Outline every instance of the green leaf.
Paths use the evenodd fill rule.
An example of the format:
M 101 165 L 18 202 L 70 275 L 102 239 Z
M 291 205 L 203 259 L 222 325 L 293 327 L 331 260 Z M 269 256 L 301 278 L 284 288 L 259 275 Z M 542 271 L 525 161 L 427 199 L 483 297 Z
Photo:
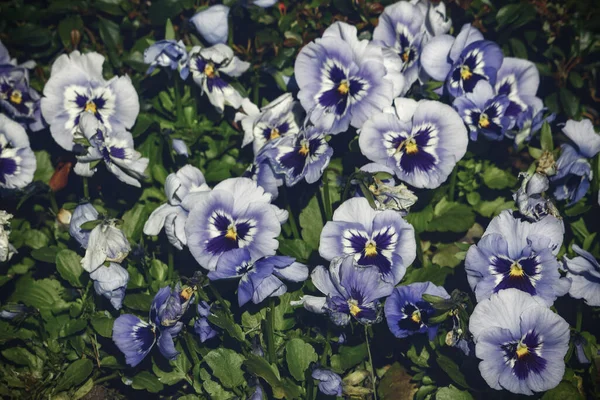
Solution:
M 441 369 L 456 383 L 463 387 L 468 389 L 470 387 L 467 383 L 464 374 L 460 370 L 459 366 L 450 358 L 442 354 L 438 354 L 436 360 Z
M 38 249 L 49 245 L 49 237 L 41 231 L 36 229 L 28 229 L 24 234 L 25 244 L 29 247 L 33 249 Z
M 59 312 L 67 310 L 69 306 L 61 297 L 64 289 L 59 281 L 50 278 L 38 280 L 34 280 L 28 275 L 23 275 L 17 282 L 15 289 L 9 301 L 18 302 L 22 302 L 27 305 L 39 309 L 43 316 L 47 317 L 51 316 L 52 312 Z
M 306 207 L 301 211 L 299 218 L 299 222 L 301 229 L 301 234 L 304 241 L 314 250 L 318 250 L 321 232 L 323 228 L 323 219 L 316 195 L 310 199 L 310 200 Z
M 213 324 L 227 331 L 230 336 L 240 342 L 245 342 L 245 336 L 240 326 L 236 324 L 232 317 L 228 314 L 222 309 L 218 309 L 213 311 L 210 316 L 209 314 L 208 320 Z
M 227 391 L 218 383 L 210 379 L 211 375 L 204 369 L 200 369 L 200 379 L 202 382 L 202 388 L 210 395 L 210 399 L 221 400 L 229 400 L 235 397 L 231 392 Z
M 173 27 L 172 22 L 170 18 L 168 18 L 165 25 L 165 39 L 168 40 L 176 40 L 175 31 Z
M 492 165 L 488 165 L 484 170 L 482 177 L 484 184 L 488 187 L 492 189 L 501 189 L 510 188 L 514 186 L 518 181 L 516 177 L 509 171 L 505 171 L 497 167 Z
M 306 242 L 300 239 L 288 239 L 278 238 L 279 242 L 279 247 L 278 249 L 281 254 L 289 256 L 296 258 L 300 262 L 306 262 L 308 261 L 313 250 Z
M 288 379 L 280 380 L 279 373 L 275 366 L 270 365 L 263 357 L 260 357 L 253 354 L 249 354 L 247 359 L 244 361 L 244 365 L 250 373 L 262 378 L 271 386 L 274 398 L 279 399 L 293 399 L 300 398 L 302 392 L 300 388 Z
M 142 311 L 146 311 L 146 312 L 150 310 L 150 306 L 153 299 L 153 296 L 143 293 L 135 293 L 126 295 L 124 301 L 125 306 L 135 310 Z
M 369 355 L 365 343 L 355 346 L 340 346 L 339 353 L 332 356 L 331 359 L 331 366 L 334 372 L 338 373 L 342 373 L 361 362 Z
M 106 13 L 113 15 L 125 15 L 125 12 L 121 6 L 124 1 L 122 0 L 95 0 L 93 4 L 95 8 Z
M 103 220 L 102 219 L 98 219 L 96 220 L 88 221 L 84 223 L 80 226 L 80 230 L 91 230 L 103 222 Z
M 438 249 L 438 250 L 432 258 L 432 262 L 442 267 L 448 267 L 453 268 L 460 264 L 464 257 L 464 252 L 455 245 L 451 244 Z
M 460 390 L 454 386 L 450 385 L 449 387 L 444 387 L 439 389 L 436 393 L 435 400 L 472 400 L 473 398 L 469 392 Z
M 31 250 L 31 257 L 38 261 L 54 264 L 59 249 L 55 246 L 50 246 L 48 247 L 44 247 L 37 249 Z
M 409 268 L 402 282 L 403 284 L 407 284 L 417 282 L 431 282 L 439 286 L 443 286 L 445 282 L 446 276 L 452 273 L 454 271 L 450 268 L 446 267 L 441 267 L 435 264 L 431 264 L 418 268 Z
M 455 202 L 449 202 L 444 196 L 434 208 L 434 216 L 428 226 L 428 231 L 437 231 L 444 232 L 448 231 L 455 232 L 465 232 L 472 226 L 475 221 L 475 215 L 472 210 L 468 205 Z
M 286 343 L 286 360 L 290 373 L 297 381 L 305 381 L 305 372 L 311 362 L 317 362 L 318 357 L 312 345 L 305 342 L 299 338 L 294 338 Z
M 71 320 L 62 326 L 60 330 L 59 337 L 65 337 L 73 335 L 83 330 L 87 327 L 88 323 L 88 319 L 77 319 L 75 320 Z
M 237 386 L 242 385 L 245 381 L 241 366 L 244 361 L 244 357 L 229 349 L 222 348 L 210 351 L 204 358 L 204 361 L 208 364 L 212 371 L 214 376 L 218 378 L 225 388 L 233 388 Z
M 563 381 L 554 388 L 544 393 L 541 399 L 544 400 L 584 400 L 584 396 L 579 392 L 576 386 L 571 383 L 566 381 Z
M 570 83 L 577 89 L 581 89 L 584 85 L 584 81 L 582 77 L 578 72 L 572 71 L 571 71 L 568 78 Z
M 110 20 L 98 16 L 98 24 L 100 37 L 107 50 L 109 60 L 114 67 L 119 68 L 121 67 L 121 60 L 119 56 L 119 48 L 122 42 L 120 25 Z
M 157 393 L 163 390 L 164 386 L 158 379 L 156 376 L 147 371 L 143 371 L 133 377 L 131 385 L 134 389 L 139 390 L 146 390 L 152 393 Z
M 552 135 L 551 128 L 548 122 L 546 121 L 545 121 L 542 126 L 541 131 L 541 139 L 540 137 L 542 151 L 543 150 L 548 151 L 554 151 L 554 147 Z
M 407 352 L 407 357 L 416 365 L 420 367 L 425 368 L 429 367 L 429 359 L 430 355 L 425 346 L 421 346 L 420 352 L 415 345 L 412 345 Z
M 3 356 L 10 361 L 18 365 L 29 366 L 33 370 L 41 370 L 44 361 L 37 356 L 33 354 L 23 347 L 9 347 L 1 352 L 2 356 Z
M 91 391 L 94 386 L 94 379 L 90 378 L 79 388 L 73 393 L 72 400 L 78 400 L 84 397 Z
M 54 173 L 54 168 L 51 162 L 51 157 L 47 151 L 35 151 L 36 163 L 36 168 L 33 180 L 36 181 L 40 181 L 46 184 L 48 184 Z
M 84 285 L 81 278 L 84 271 L 81 265 L 81 257 L 73 251 L 67 249 L 63 249 L 56 254 L 56 261 L 57 270 L 62 278 L 74 287 L 79 288 L 84 287 Z
M 384 399 L 409 400 L 413 400 L 413 396 L 417 391 L 417 385 L 411 381 L 412 377 L 397 361 L 385 373 L 378 385 L 377 390 L 380 398 Z
M 71 31 L 77 31 L 82 33 L 84 29 L 84 23 L 80 15 L 71 15 L 61 20 L 58 26 L 58 33 L 65 49 L 68 49 L 72 47 L 71 38 Z
M 433 219 L 434 215 L 434 211 L 433 206 L 429 205 L 422 210 L 414 212 L 411 211 L 405 218 L 414 228 L 417 232 L 422 232 L 427 230 L 429 222 Z
M 89 376 L 93 369 L 93 362 L 89 359 L 79 359 L 70 364 L 67 368 L 62 376 L 58 381 L 56 388 L 57 392 L 69 389 L 74 386 L 78 385 L 85 381 Z
M 149 273 L 152 278 L 159 282 L 165 281 L 168 271 L 168 266 L 161 261 L 157 259 L 153 259 L 150 263 Z
M 509 201 L 502 197 L 499 197 L 492 201 L 483 201 L 477 204 L 474 208 L 476 212 L 485 217 L 490 218 L 497 215 L 502 211 L 506 209 L 511 209 L 515 206 L 513 201 Z
M 124 213 L 122 218 L 124 222 L 122 228 L 123 232 L 130 241 L 134 243 L 138 242 L 141 238 L 143 230 L 144 225 L 148 218 L 150 213 L 145 205 L 141 204 L 137 204 L 131 209 Z
M 90 318 L 90 322 L 95 331 L 102 336 L 106 338 L 112 338 L 112 331 L 114 322 L 113 318 L 108 316 L 102 312 L 98 312 Z
M 287 292 L 279 297 L 279 301 L 274 310 L 274 326 L 275 330 L 280 331 L 285 331 L 293 328 L 296 323 L 296 319 L 294 317 L 294 307 L 290 303 L 295 300 L 299 300 L 300 295 L 296 294 Z
M 561 104 L 564 110 L 568 117 L 575 117 L 579 110 L 579 98 L 572 93 L 569 89 L 563 87 L 559 89 L 559 96 Z

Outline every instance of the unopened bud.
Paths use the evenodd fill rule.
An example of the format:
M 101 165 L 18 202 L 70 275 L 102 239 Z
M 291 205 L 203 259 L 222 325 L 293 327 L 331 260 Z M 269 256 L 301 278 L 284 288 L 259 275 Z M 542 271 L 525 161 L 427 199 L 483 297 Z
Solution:
M 62 208 L 58 211 L 57 216 L 57 222 L 62 225 L 68 226 L 70 224 L 72 213 L 68 210 Z
M 67 162 L 63 163 L 59 163 L 54 173 L 49 182 L 49 185 L 52 191 L 55 192 L 62 190 L 66 186 L 68 182 L 68 176 L 71 170 L 72 164 L 71 162 Z
M 77 29 L 72 29 L 70 33 L 70 37 L 73 50 L 77 49 L 81 39 L 81 32 Z
M 358 385 L 362 382 L 369 376 L 369 372 L 365 370 L 357 370 L 346 376 L 343 380 L 344 385 L 354 386 Z
M 556 164 L 553 153 L 549 151 L 544 151 L 538 161 L 536 172 L 544 174 L 547 176 L 553 176 L 556 172 Z

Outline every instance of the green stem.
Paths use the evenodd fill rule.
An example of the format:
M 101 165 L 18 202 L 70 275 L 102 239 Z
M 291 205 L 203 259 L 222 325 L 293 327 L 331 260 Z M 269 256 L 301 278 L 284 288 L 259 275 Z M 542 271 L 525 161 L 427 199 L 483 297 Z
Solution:
M 220 304 L 224 307 L 227 314 L 232 315 L 230 308 L 216 288 L 210 284 L 208 286 L 210 291 Z
M 95 383 L 93 384 L 98 385 L 102 383 L 113 379 L 119 376 L 120 375 L 116 372 L 98 379 L 93 382 Z
M 56 200 L 55 192 L 51 190 L 50 189 L 50 193 L 49 197 L 52 211 L 56 216 L 58 213 L 58 206 Z
M 276 363 L 276 355 L 274 337 L 274 308 L 275 306 L 273 297 L 270 297 L 269 299 L 266 317 L 265 324 L 265 333 L 267 349 L 267 354 L 269 363 Z
M 314 379 L 312 378 L 312 374 L 309 368 L 305 371 L 306 385 L 307 400 L 313 400 L 315 395 L 314 390 Z
M 168 265 L 167 280 L 170 281 L 172 280 L 174 271 L 174 256 L 173 247 L 169 245 L 168 248 Z
M 451 202 L 454 201 L 455 197 L 455 191 L 457 176 L 458 167 L 456 165 L 452 172 L 450 179 L 450 184 L 448 196 L 448 200 Z
M 260 95 L 259 91 L 260 87 L 260 76 L 258 71 L 256 71 L 254 76 L 253 83 L 252 96 L 253 94 L 253 101 L 256 106 L 260 108 L 260 104 L 259 103 L 260 99 Z
M 174 81 L 175 79 L 174 86 L 175 101 L 176 109 L 176 119 L 178 126 L 181 119 L 182 121 L 183 115 L 183 106 L 182 102 L 181 83 L 178 78 L 174 75 Z
M 89 191 L 88 180 L 87 176 L 82 178 L 83 182 L 83 195 L 85 199 L 89 200 L 90 198 Z
M 365 340 L 367 347 L 369 359 L 370 366 L 369 371 L 370 369 L 371 378 L 373 389 L 373 400 L 377 400 L 376 387 L 376 379 L 372 357 L 368 336 L 368 327 L 369 326 L 365 325 Z
M 283 193 L 283 199 L 286 205 L 286 208 L 288 212 L 288 221 L 294 238 L 297 239 L 301 239 L 301 238 L 296 220 L 295 215 L 292 211 L 288 196 L 286 187 L 284 186 L 282 191 Z
M 324 202 L 324 206 L 327 220 L 330 221 L 332 218 L 332 209 L 330 196 L 329 189 L 329 184 L 327 176 L 327 170 L 325 170 L 323 174 L 323 182 Z
M 581 332 L 582 323 L 583 315 L 583 308 L 581 300 L 580 302 L 579 300 L 577 308 L 576 325 L 576 330 L 577 332 Z
M 329 325 L 329 321 L 327 324 L 327 330 L 325 346 L 324 347 L 323 352 L 321 355 L 320 362 L 323 366 L 327 364 L 327 356 L 330 354 L 331 350 L 330 339 L 331 341 L 331 328 Z

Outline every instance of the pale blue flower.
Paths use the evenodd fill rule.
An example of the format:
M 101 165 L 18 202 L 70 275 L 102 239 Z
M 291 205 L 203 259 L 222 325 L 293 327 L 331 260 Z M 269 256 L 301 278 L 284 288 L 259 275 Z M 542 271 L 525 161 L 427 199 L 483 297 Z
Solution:
M 225 44 L 227 41 L 229 29 L 228 26 L 228 17 L 230 10 L 230 8 L 224 5 L 218 4 L 207 8 L 195 14 L 190 20 L 190 22 L 207 42 L 212 45 L 220 43 Z
M 600 307 L 600 265 L 598 261 L 593 255 L 574 244 L 572 247 L 573 251 L 579 256 L 570 259 L 564 256 L 563 261 L 564 266 L 567 271 L 567 277 L 573 282 L 569 291 L 571 297 L 585 300 L 586 304 L 596 307 Z

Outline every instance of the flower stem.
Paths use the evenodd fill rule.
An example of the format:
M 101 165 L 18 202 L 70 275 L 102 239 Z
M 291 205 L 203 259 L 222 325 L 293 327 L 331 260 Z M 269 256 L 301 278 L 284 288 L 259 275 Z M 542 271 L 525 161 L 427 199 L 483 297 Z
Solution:
M 175 79 L 174 86 L 175 101 L 176 111 L 176 119 L 178 125 L 183 118 L 183 108 L 182 101 L 181 84 L 178 78 L 174 74 L 174 81 Z
M 458 167 L 456 165 L 452 172 L 450 179 L 450 183 L 448 197 L 448 201 L 452 202 L 455 198 L 455 190 L 457 177 Z
M 326 169 L 323 174 L 323 178 L 324 206 L 327 220 L 330 221 L 332 218 L 332 209 L 329 188 L 329 184 L 327 176 L 327 169 Z
M 576 326 L 576 330 L 577 332 L 581 332 L 583 312 L 582 302 L 580 301 L 579 300 L 577 307 Z
M 373 362 L 372 357 L 368 336 L 369 336 L 368 331 L 368 327 L 369 326 L 365 325 L 365 340 L 367 347 L 369 359 L 370 366 L 369 371 L 370 369 L 371 378 L 373 389 L 373 400 L 377 400 L 376 387 L 376 379 L 375 375 Z
M 296 220 L 294 213 L 292 212 L 291 205 L 288 198 L 287 192 L 287 188 L 284 186 L 282 189 L 283 195 L 283 199 L 286 205 L 286 209 L 288 212 L 288 221 L 294 238 L 297 239 L 301 239 L 301 238 Z
M 228 315 L 232 315 L 230 308 L 216 288 L 211 284 L 209 284 L 208 287 L 213 295 L 222 306 L 225 310 Z
M 89 191 L 88 180 L 87 176 L 82 178 L 83 182 L 83 195 L 85 199 L 89 200 L 90 198 Z
M 267 349 L 267 354 L 269 363 L 276 363 L 276 355 L 274 339 L 274 309 L 275 305 L 273 296 L 269 298 L 265 323 L 265 334 Z
M 262 106 L 259 104 L 260 100 L 260 92 L 259 94 L 260 86 L 260 76 L 258 70 L 255 73 L 252 92 L 253 98 L 253 102 L 256 106 L 260 108 Z
M 58 206 L 56 200 L 55 192 L 51 190 L 49 192 L 49 198 L 52 210 L 55 215 L 55 217 L 58 213 Z
M 173 278 L 174 266 L 174 257 L 173 248 L 170 244 L 168 247 L 168 266 L 167 279 L 169 282 Z
M 94 385 L 98 385 L 102 383 L 113 379 L 119 376 L 118 372 L 116 372 L 111 374 L 100 378 L 94 381 Z

